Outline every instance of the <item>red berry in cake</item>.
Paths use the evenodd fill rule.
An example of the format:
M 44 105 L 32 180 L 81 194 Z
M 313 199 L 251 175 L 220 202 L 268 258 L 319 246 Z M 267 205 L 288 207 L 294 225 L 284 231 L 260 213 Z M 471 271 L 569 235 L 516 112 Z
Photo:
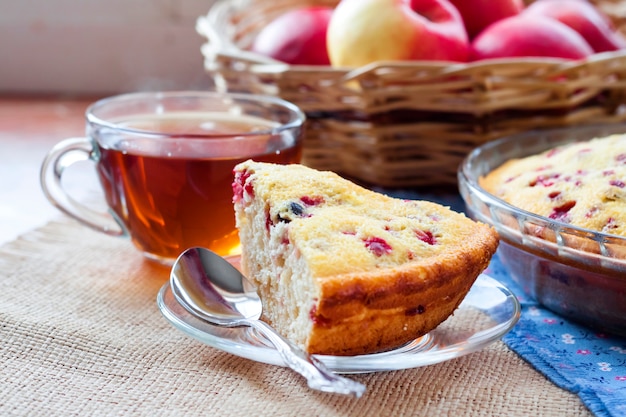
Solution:
M 558 199 L 561 195 L 561 192 L 559 191 L 554 191 L 550 193 L 549 192 L 548 197 L 552 200 Z
M 603 229 L 603 231 L 610 231 L 616 229 L 619 227 L 615 219 L 611 217 L 609 217 Z
M 599 212 L 599 208 L 597 207 L 592 207 L 592 208 L 588 210 L 585 214 L 585 218 L 592 218 L 595 214 Z
M 618 180 L 610 180 L 609 183 L 611 186 L 615 186 L 620 188 L 624 188 L 626 186 L 626 182 L 625 184 L 624 181 Z
M 268 232 L 270 231 L 270 227 L 274 224 L 273 223 L 270 216 L 269 207 L 266 207 L 265 210 L 265 215 L 266 219 L 265 224 L 266 231 Z
M 373 254 L 379 257 L 392 252 L 392 248 L 384 239 L 377 237 L 369 237 L 364 240 L 366 248 L 370 250 Z
M 563 222 L 568 222 L 568 212 L 576 205 L 576 201 L 569 201 L 560 206 L 554 207 L 552 213 L 550 213 L 549 218 Z
M 234 203 L 243 199 L 244 191 L 253 197 L 254 195 L 253 185 L 247 182 L 248 178 L 252 175 L 249 171 L 245 171 L 241 172 L 237 172 L 235 175 L 235 179 L 232 184 L 233 192 L 233 196 Z
M 544 175 L 540 175 L 530 182 L 529 186 L 533 187 L 539 184 L 545 187 L 548 187 L 554 185 L 556 179 L 560 178 L 560 174 L 556 173 L 552 173 L 554 174 Z
M 322 196 L 314 196 L 312 197 L 308 196 L 304 196 L 299 199 L 307 206 L 316 206 L 321 204 L 325 202 L 324 197 Z
M 436 240 L 432 233 L 432 232 L 429 231 L 415 230 L 415 234 L 419 240 L 420 240 L 430 245 L 434 245 L 436 242 Z

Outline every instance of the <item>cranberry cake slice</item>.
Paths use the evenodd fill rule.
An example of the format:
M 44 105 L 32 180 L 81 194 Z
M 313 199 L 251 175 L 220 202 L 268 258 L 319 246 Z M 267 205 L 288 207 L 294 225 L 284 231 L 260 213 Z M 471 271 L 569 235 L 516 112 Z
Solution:
M 478 276 L 487 266 L 498 245 L 498 237 L 494 230 L 436 203 L 395 199 L 363 188 L 331 172 L 317 171 L 301 165 L 279 165 L 247 161 L 236 166 L 233 186 L 235 215 L 242 245 L 242 269 L 256 285 L 264 308 L 263 318 L 294 343 L 313 354 L 350 355 L 373 353 L 397 347 L 429 332 L 454 312 Z

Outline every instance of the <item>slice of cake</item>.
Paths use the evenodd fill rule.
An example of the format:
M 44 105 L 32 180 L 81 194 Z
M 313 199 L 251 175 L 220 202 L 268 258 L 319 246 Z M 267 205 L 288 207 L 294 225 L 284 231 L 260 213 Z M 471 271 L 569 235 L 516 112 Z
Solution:
M 435 203 L 396 199 L 365 189 L 330 172 L 317 171 L 301 165 L 277 165 L 247 161 L 235 167 L 234 196 L 235 215 L 242 245 L 242 270 L 256 284 L 264 309 L 263 318 L 284 336 L 313 354 L 351 355 L 372 353 L 397 347 L 429 332 L 454 312 L 478 276 L 487 266 L 498 245 L 498 237 L 494 230 Z

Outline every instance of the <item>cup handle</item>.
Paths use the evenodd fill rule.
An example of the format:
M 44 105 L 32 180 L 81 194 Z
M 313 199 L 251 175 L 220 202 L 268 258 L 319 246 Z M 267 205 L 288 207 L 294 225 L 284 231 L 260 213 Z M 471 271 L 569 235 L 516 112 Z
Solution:
M 44 194 L 51 203 L 61 211 L 85 225 L 97 231 L 113 236 L 128 236 L 127 232 L 121 222 L 117 220 L 111 212 L 103 212 L 92 209 L 74 199 L 64 190 L 61 180 L 64 170 L 75 163 L 85 161 L 95 162 L 97 158 L 91 140 L 84 138 L 68 138 L 55 145 L 48 153 L 44 159 L 40 173 L 40 181 Z

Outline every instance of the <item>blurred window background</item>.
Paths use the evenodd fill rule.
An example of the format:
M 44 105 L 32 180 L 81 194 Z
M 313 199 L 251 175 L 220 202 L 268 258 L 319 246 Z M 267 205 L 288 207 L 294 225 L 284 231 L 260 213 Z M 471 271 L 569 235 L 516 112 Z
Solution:
M 103 94 L 127 91 L 206 88 L 210 83 L 203 70 L 203 59 L 199 49 L 204 40 L 195 31 L 196 18 L 208 12 L 213 0 L 0 0 L 0 93 Z

